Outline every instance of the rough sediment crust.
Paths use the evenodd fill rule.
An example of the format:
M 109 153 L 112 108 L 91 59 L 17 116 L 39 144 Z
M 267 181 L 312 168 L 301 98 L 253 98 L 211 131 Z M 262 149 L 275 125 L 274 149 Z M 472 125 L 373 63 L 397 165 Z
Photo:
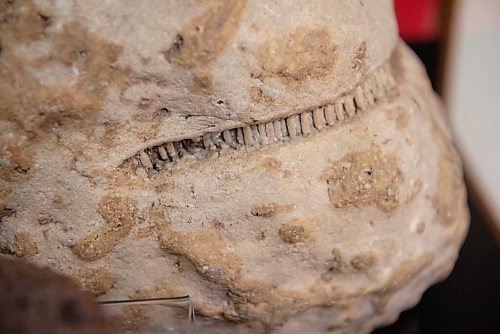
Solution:
M 95 1 L 59 2 L 43 1 L 4 2 L 0 7 L 0 251 L 3 256 L 16 257 L 46 265 L 76 278 L 83 287 L 104 300 L 185 295 L 191 295 L 201 331 L 209 333 L 300 333 L 305 332 L 362 333 L 395 320 L 401 311 L 415 304 L 428 286 L 444 278 L 451 270 L 467 228 L 468 217 L 460 163 L 443 118 L 442 109 L 414 55 L 398 40 L 390 1 L 204 1 L 119 3 Z M 155 324 L 184 321 L 174 309 L 157 316 L 146 309 L 130 309 L 121 314 L 127 331 L 145 331 Z

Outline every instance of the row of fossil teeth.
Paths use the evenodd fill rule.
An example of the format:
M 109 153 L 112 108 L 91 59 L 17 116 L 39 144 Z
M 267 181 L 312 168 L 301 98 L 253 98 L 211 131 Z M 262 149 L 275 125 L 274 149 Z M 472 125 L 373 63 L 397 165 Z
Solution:
M 219 132 L 210 132 L 196 138 L 185 139 L 173 142 L 169 142 L 148 148 L 138 153 L 135 159 L 145 168 L 149 170 L 160 170 L 186 156 L 199 157 L 214 151 L 218 151 L 224 148 L 236 149 L 247 146 L 263 146 L 275 142 L 283 142 L 301 136 L 306 136 L 310 134 L 327 128 L 352 118 L 358 113 L 373 106 L 378 101 L 386 96 L 396 85 L 388 62 L 377 69 L 351 91 L 338 98 L 335 102 L 318 107 L 314 109 L 264 123 L 229 129 Z

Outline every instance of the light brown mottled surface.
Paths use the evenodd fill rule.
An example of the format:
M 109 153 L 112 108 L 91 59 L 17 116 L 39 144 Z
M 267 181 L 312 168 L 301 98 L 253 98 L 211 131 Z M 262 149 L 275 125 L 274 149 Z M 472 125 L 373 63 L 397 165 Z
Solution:
M 439 104 L 416 58 L 398 39 L 390 1 L 182 1 L 36 1 L 1 2 L 0 12 L 0 253 L 47 265 L 75 277 L 84 288 L 103 299 L 158 297 L 168 294 L 191 295 L 202 332 L 277 333 L 305 332 L 362 333 L 395 320 L 402 310 L 415 304 L 426 287 L 449 274 L 467 229 L 468 218 L 460 162 L 451 141 Z M 174 311 L 159 316 L 136 307 L 121 312 L 126 331 L 135 332 L 158 323 L 181 321 Z

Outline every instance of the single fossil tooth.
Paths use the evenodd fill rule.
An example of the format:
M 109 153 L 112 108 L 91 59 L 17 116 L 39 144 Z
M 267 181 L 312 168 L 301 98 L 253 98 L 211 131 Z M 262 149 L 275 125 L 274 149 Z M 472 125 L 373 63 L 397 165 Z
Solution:
M 236 139 L 239 144 L 243 146 L 244 145 L 245 145 L 244 135 L 243 132 L 243 127 L 242 129 L 241 127 L 236 129 Z
M 298 135 L 297 130 L 298 115 L 292 115 L 288 117 L 287 116 L 286 123 L 289 135 L 293 138 L 297 136 Z
M 260 138 L 260 143 L 261 145 L 265 145 L 269 143 L 266 132 L 265 124 L 263 123 L 257 125 L 258 135 L 259 140 Z
M 147 169 L 152 169 L 153 167 L 152 163 L 148 155 L 145 151 L 141 151 L 139 155 L 140 160 L 142 165 Z
M 281 118 L 283 119 L 280 119 L 281 131 L 284 139 L 286 139 L 290 136 L 288 131 L 287 122 L 285 118 Z
M 183 153 L 182 154 L 183 156 L 189 153 L 191 153 L 192 149 L 190 145 L 189 144 L 190 140 L 188 139 L 184 139 L 179 141 L 175 144 L 179 145 L 176 147 L 179 147 L 178 151 Z
M 159 157 L 157 153 L 152 150 L 148 156 L 149 156 L 150 160 L 152 165 L 155 170 L 161 170 L 161 168 L 163 164 Z
M 210 134 L 204 134 L 203 137 L 203 144 L 205 148 L 205 149 L 209 149 L 211 148 L 210 141 L 211 143 L 211 138 Z
M 172 142 L 168 142 L 166 145 L 166 149 L 168 154 L 172 160 L 174 160 L 178 159 L 178 154 L 176 149 Z
M 260 142 L 260 136 L 258 128 L 258 125 L 254 124 L 252 126 L 251 124 L 252 133 L 254 140 L 255 145 L 258 145 Z
M 313 118 L 314 126 L 319 130 L 325 127 L 326 124 L 325 115 L 324 109 L 322 107 L 318 107 L 313 110 Z
M 355 89 L 354 97 L 356 105 L 358 109 L 363 110 L 367 108 L 367 102 L 365 98 L 363 90 L 361 86 L 357 86 Z
M 267 137 L 270 142 L 276 141 L 276 139 L 273 122 L 272 121 L 265 124 L 265 125 Z
M 197 153 L 202 151 L 204 150 L 203 137 L 201 136 L 197 137 L 196 137 L 190 140 L 191 150 L 193 153 Z
M 178 141 L 173 143 L 178 153 L 179 157 L 184 157 L 188 155 L 188 151 L 186 149 L 183 145 L 181 141 Z
M 340 99 L 335 102 L 335 111 L 337 118 L 339 122 L 343 121 L 345 118 L 344 108 L 341 100 Z
M 233 140 L 230 130 L 226 130 L 224 131 L 223 131 L 222 135 L 224 140 L 227 144 L 231 144 L 233 141 Z
M 223 143 L 222 134 L 221 132 L 213 132 L 212 134 L 211 132 L 211 137 L 213 144 L 214 142 L 215 148 L 221 148 L 224 142 Z
M 206 150 L 213 150 L 215 147 L 215 145 L 213 141 L 211 133 L 207 133 L 203 135 L 203 144 Z
M 344 108 L 347 114 L 348 118 L 350 118 L 354 117 L 356 112 L 356 108 L 352 97 L 350 96 L 346 96 L 343 100 L 343 102 Z
M 325 116 L 327 124 L 330 126 L 334 125 L 336 122 L 336 118 L 335 114 L 334 105 L 332 104 L 327 104 L 324 111 L 325 111 Z
M 168 154 L 167 153 L 164 147 L 162 146 L 158 146 L 158 152 L 162 160 L 167 161 L 165 160 L 169 160 Z
M 373 85 L 372 80 L 370 77 L 366 82 L 364 86 L 364 95 L 366 98 L 368 105 L 373 105 L 375 102 L 375 97 L 372 90 Z
M 235 143 L 234 135 L 236 132 L 236 130 L 224 130 L 222 134 L 224 142 L 228 145 L 233 148 L 235 148 L 238 146 L 236 142 Z
M 312 131 L 312 112 L 308 111 L 307 111 L 300 114 L 300 124 L 303 135 L 307 135 L 311 133 Z
M 238 129 L 240 128 L 235 128 L 237 129 L 230 129 L 229 131 L 231 135 L 233 142 L 232 140 L 233 146 L 234 148 L 238 148 L 240 145 L 237 138 L 238 138 L 239 133 Z
M 282 125 L 280 120 L 276 120 L 273 122 L 274 132 L 275 134 L 277 139 L 280 140 L 284 137 L 283 133 L 282 132 Z
M 254 141 L 252 128 L 249 126 L 247 126 L 243 128 L 243 131 L 244 141 L 246 145 L 250 146 L 254 145 Z

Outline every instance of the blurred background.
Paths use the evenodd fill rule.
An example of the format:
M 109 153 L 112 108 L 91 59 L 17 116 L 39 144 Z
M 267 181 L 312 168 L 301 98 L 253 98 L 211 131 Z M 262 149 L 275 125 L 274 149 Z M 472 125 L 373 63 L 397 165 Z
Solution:
M 395 324 L 375 331 L 374 334 L 421 334 L 500 333 L 500 0 L 394 0 L 401 36 L 423 61 L 436 91 L 443 97 L 456 144 L 463 159 L 471 213 L 471 226 L 455 268 L 446 280 L 429 289 L 416 307 L 403 313 Z

